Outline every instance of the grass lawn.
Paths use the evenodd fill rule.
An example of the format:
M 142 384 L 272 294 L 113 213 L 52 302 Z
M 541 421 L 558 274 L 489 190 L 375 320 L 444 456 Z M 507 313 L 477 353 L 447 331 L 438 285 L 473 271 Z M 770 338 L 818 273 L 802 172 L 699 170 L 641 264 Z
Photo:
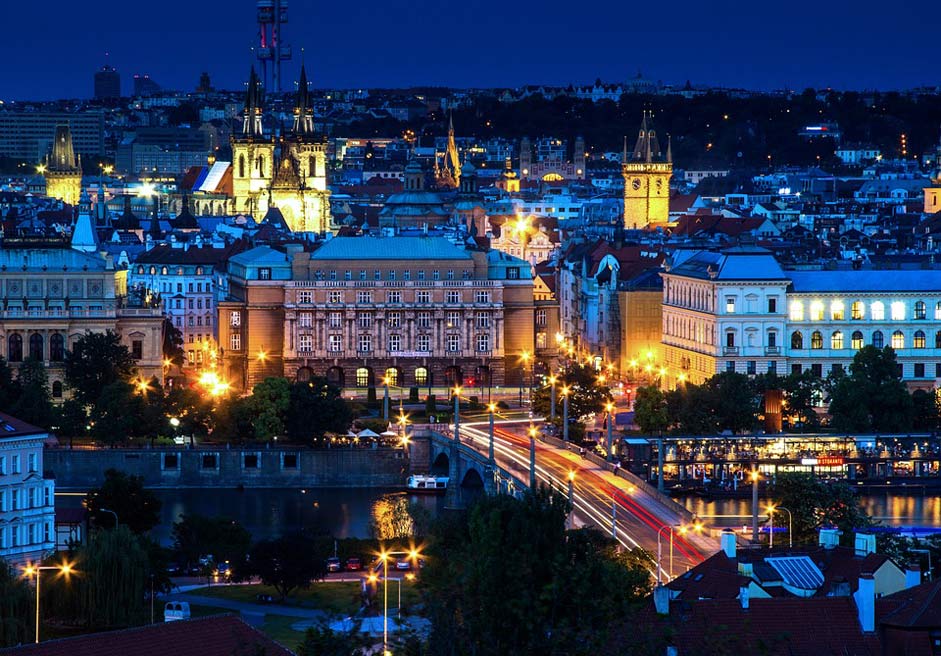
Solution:
M 338 615 L 351 615 L 360 609 L 360 582 L 315 582 L 307 590 L 297 589 L 286 599 L 286 605 L 299 606 L 321 610 Z M 269 594 L 277 600 L 278 596 L 275 590 L 267 585 L 247 585 L 217 586 L 201 588 L 191 591 L 196 595 L 220 598 L 257 604 L 256 594 Z M 419 598 L 413 583 L 403 580 L 402 588 L 403 606 L 411 606 L 418 602 Z M 398 605 L 398 583 L 390 579 L 389 588 L 389 598 L 390 608 Z M 279 601 L 268 605 L 276 614 Z

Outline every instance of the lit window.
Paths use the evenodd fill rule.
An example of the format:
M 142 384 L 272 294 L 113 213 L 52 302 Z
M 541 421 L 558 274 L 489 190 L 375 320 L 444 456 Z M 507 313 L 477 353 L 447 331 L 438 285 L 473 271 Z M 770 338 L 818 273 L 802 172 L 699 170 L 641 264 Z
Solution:
M 361 367 L 356 370 L 356 385 L 359 387 L 366 387 L 369 385 L 370 373 L 370 369 L 363 367 Z
M 803 336 L 801 332 L 796 331 L 791 334 L 791 348 L 797 350 L 803 349 Z
M 856 320 L 860 320 L 864 318 L 864 314 L 865 312 L 863 303 L 859 301 L 854 301 L 851 306 L 851 319 Z
M 891 319 L 895 321 L 905 320 L 905 303 L 897 301 L 892 303 L 891 304 Z
M 873 302 L 871 308 L 871 314 L 872 320 L 877 321 L 883 321 L 885 317 L 885 310 L 883 302 Z
M 821 331 L 813 331 L 811 338 L 811 349 L 823 349 L 823 339 Z
M 863 335 L 861 331 L 854 331 L 851 336 L 851 347 L 856 350 L 863 348 L 864 342 Z
M 238 333 L 234 333 L 230 335 L 230 350 L 237 351 L 241 349 L 241 335 Z
M 241 324 L 241 311 L 234 311 L 230 313 L 230 326 L 235 327 L 239 327 Z
M 926 336 L 924 332 L 919 330 L 914 333 L 913 340 L 913 348 L 920 349 L 926 348 Z
M 913 314 L 913 318 L 917 320 L 922 320 L 926 319 L 926 304 L 922 301 L 917 301 L 914 306 Z
M 843 333 L 840 331 L 834 331 L 831 336 L 831 349 L 835 350 L 839 350 L 843 348 Z
M 726 313 L 735 313 L 735 297 L 726 297 Z
M 790 319 L 793 321 L 802 321 L 804 318 L 804 308 L 802 303 L 798 301 L 793 301 L 790 305 Z
M 901 330 L 897 330 L 892 333 L 891 339 L 891 345 L 893 349 L 903 349 L 905 340 L 904 339 L 904 335 Z
M 419 367 L 415 369 L 414 376 L 415 381 L 416 385 L 425 385 L 428 381 L 428 370 L 423 367 Z
M 388 385 L 393 386 L 393 387 L 398 386 L 398 369 L 393 367 L 385 369 L 384 378 Z
M 845 311 L 843 301 L 833 301 L 831 304 L 831 320 L 838 321 L 844 320 L 844 315 Z
M 822 302 L 819 301 L 815 301 L 810 304 L 810 321 L 822 321 L 824 314 L 824 307 Z

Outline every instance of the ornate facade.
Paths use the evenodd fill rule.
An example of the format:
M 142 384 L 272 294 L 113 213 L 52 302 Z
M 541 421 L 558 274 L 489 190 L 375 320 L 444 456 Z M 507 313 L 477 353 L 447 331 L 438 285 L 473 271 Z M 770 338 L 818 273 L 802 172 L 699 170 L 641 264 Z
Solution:
M 71 132 L 68 125 L 58 125 L 56 129 L 51 153 L 47 155 L 43 168 L 47 196 L 59 199 L 65 203 L 74 206 L 78 204 L 81 194 L 82 173 L 80 156 L 75 155 L 73 146 Z
M 323 232 L 330 228 L 329 192 L 327 188 L 326 139 L 314 131 L 306 70 L 302 65 L 294 114 L 294 124 L 290 133 L 276 137 L 265 134 L 263 123 L 263 94 L 258 76 L 253 67 L 250 74 L 240 133 L 232 136 L 233 168 L 232 185 L 235 211 L 252 215 L 257 221 L 266 215 L 269 206 L 278 207 L 292 231 Z
M 650 122 L 651 114 L 645 110 L 635 149 L 628 154 L 626 140 L 622 163 L 622 173 L 624 180 L 624 227 L 630 229 L 644 228 L 651 224 L 667 223 L 669 216 L 670 183 L 673 168 L 671 148 L 668 141 L 666 155 L 661 154 L 658 138 Z

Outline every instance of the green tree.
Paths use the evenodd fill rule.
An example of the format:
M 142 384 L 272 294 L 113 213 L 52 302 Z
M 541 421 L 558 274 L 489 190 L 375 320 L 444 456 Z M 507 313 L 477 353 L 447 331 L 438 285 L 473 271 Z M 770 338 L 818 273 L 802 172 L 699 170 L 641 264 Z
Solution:
M 251 398 L 251 406 L 255 415 L 254 422 L 255 435 L 257 439 L 268 440 L 276 436 L 284 434 L 286 416 L 290 405 L 291 385 L 284 377 L 269 377 L 254 386 Z
M 795 544 L 812 543 L 816 540 L 819 529 L 823 527 L 834 526 L 842 531 L 844 540 L 849 540 L 854 530 L 871 526 L 871 519 L 866 515 L 852 489 L 844 483 L 826 483 L 818 480 L 812 474 L 800 472 L 789 472 L 778 475 L 773 491 L 775 505 L 786 507 L 791 513 L 793 535 Z
M 243 562 L 250 549 L 251 543 L 251 535 L 239 522 L 223 517 L 208 517 L 197 514 L 186 514 L 181 517 L 180 521 L 174 523 L 172 533 L 176 554 L 182 563 L 191 566 L 199 562 L 200 557 L 212 555 L 216 562 L 229 562 L 237 565 Z
M 753 429 L 757 422 L 757 415 L 759 403 L 761 397 L 757 389 L 749 380 L 747 376 L 734 372 L 722 372 L 705 381 L 704 386 L 709 393 L 711 407 L 719 430 L 728 430 L 737 433 Z
M 325 433 L 344 433 L 349 427 L 352 420 L 352 413 L 349 406 L 341 396 L 341 389 L 329 384 L 325 378 L 316 377 L 307 382 L 298 382 L 291 386 L 286 425 L 288 437 L 293 441 L 300 443 L 308 443 L 323 437 Z
M 84 406 L 77 399 L 71 398 L 65 401 L 54 408 L 55 415 L 54 420 L 55 430 L 59 435 L 70 439 L 70 444 L 73 437 L 79 437 L 85 435 L 88 422 L 88 415 Z
M 55 416 L 45 367 L 41 361 L 30 358 L 21 364 L 17 372 L 17 389 L 19 397 L 11 406 L 11 414 L 28 423 L 48 429 L 52 425 Z
M 14 378 L 12 369 L 4 358 L 0 356 L 0 410 L 4 410 L 11 409 L 19 397 L 19 384 Z
M 919 389 L 912 392 L 913 416 L 913 429 L 921 431 L 932 431 L 938 428 L 939 424 L 939 408 L 938 397 L 935 391 L 928 391 Z
M 669 419 L 666 396 L 657 386 L 644 386 L 637 389 L 634 405 L 634 420 L 642 432 L 648 434 L 656 434 L 667 429 L 669 425 Z
M 713 434 L 717 432 L 717 424 L 711 408 L 711 395 L 706 386 L 686 384 L 666 393 L 667 412 L 670 424 L 683 434 L 692 435 L 698 435 Z
M 183 366 L 185 356 L 183 347 L 184 341 L 182 332 L 175 326 L 170 318 L 165 318 L 163 326 L 163 343 L 162 352 L 164 360 L 170 362 L 178 367 Z
M 810 370 L 806 370 L 800 373 L 792 373 L 783 379 L 783 390 L 786 396 L 786 413 L 801 423 L 801 433 L 806 429 L 815 429 L 819 424 L 819 417 L 814 408 L 816 399 L 820 396 L 823 390 L 823 381 Z
M 145 488 L 141 477 L 130 475 L 115 469 L 110 469 L 105 472 L 105 479 L 101 487 L 91 490 L 85 498 L 85 505 L 88 510 L 90 522 L 95 526 L 103 528 L 112 528 L 116 525 L 114 516 L 100 509 L 105 508 L 115 512 L 120 526 L 129 528 L 136 534 L 146 533 L 159 523 L 160 519 L 161 502 L 152 491 Z
M 229 396 L 218 403 L 213 414 L 214 420 L 213 437 L 221 440 L 241 442 L 253 440 L 255 436 L 254 418 L 255 418 L 253 402 L 251 397 Z
M 369 645 L 367 640 L 362 634 L 355 632 L 336 632 L 326 626 L 308 627 L 302 642 L 298 645 L 296 652 L 298 656 L 358 656 L 364 653 Z
M 325 541 L 317 541 L 301 533 L 293 533 L 271 540 L 260 541 L 251 548 L 249 560 L 241 573 L 259 577 L 264 584 L 274 587 L 283 601 L 295 588 L 307 589 L 313 580 L 322 580 L 326 575 L 326 559 L 330 554 Z
M 195 390 L 184 385 L 174 385 L 167 393 L 165 399 L 165 410 L 167 418 L 174 417 L 178 419 L 180 423 L 178 429 L 179 435 L 192 435 L 203 436 L 207 435 L 213 423 L 212 402 Z
M 33 595 L 28 584 L 24 578 L 17 575 L 6 561 L 0 559 L 0 647 L 11 647 L 25 643 L 33 636 Z
M 92 429 L 93 436 L 106 443 L 112 445 L 123 442 L 136 431 L 139 426 L 139 416 L 142 411 L 141 397 L 135 390 L 134 386 L 122 380 L 117 380 L 105 386 L 97 397 L 91 411 Z
M 107 386 L 118 381 L 128 381 L 135 371 L 135 363 L 128 349 L 122 344 L 118 335 L 110 330 L 103 333 L 95 333 L 87 332 L 74 343 L 73 349 L 66 354 L 65 364 L 66 380 L 78 398 L 86 405 L 93 405 Z
M 831 425 L 839 431 L 864 431 L 897 432 L 909 430 L 912 426 L 914 411 L 912 400 L 899 376 L 895 351 L 889 347 L 880 349 L 870 345 L 862 348 L 854 356 L 849 375 L 841 373 L 832 375 L 829 380 Z
M 141 538 L 133 533 L 128 526 L 123 525 L 114 530 L 95 532 L 87 545 L 78 552 L 75 566 L 82 574 L 71 578 L 78 594 L 80 615 L 86 625 L 97 627 L 117 627 L 134 625 L 140 622 L 145 614 L 145 596 L 149 588 L 149 562 L 147 550 Z
M 557 406 L 556 410 L 557 422 L 561 422 L 563 411 L 562 388 L 569 388 L 569 418 L 581 424 L 587 418 L 602 411 L 606 402 L 611 399 L 610 388 L 598 380 L 598 372 L 592 367 L 581 364 L 575 364 L 560 375 L 556 385 Z M 533 408 L 535 412 L 547 417 L 550 415 L 551 395 L 550 385 L 536 388 L 533 393 Z

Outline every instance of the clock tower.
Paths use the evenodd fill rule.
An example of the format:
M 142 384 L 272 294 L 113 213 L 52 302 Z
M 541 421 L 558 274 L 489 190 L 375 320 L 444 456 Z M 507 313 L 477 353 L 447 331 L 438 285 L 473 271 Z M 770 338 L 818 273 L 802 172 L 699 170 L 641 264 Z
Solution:
M 667 223 L 669 214 L 670 182 L 673 170 L 671 148 L 668 141 L 666 155 L 661 153 L 656 133 L 652 126 L 652 114 L 645 110 L 634 152 L 628 152 L 626 138 L 622 162 L 622 174 L 624 178 L 624 227 L 628 229 L 642 229 L 651 224 Z

